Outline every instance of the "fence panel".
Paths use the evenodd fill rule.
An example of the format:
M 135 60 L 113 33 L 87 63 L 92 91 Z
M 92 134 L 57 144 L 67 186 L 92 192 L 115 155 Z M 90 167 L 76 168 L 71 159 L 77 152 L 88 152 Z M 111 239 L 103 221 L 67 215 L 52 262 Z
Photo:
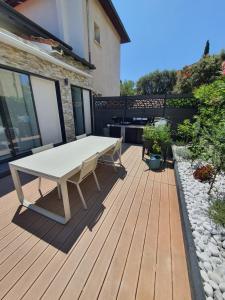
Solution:
M 183 122 L 184 119 L 192 119 L 197 111 L 197 103 L 193 96 L 189 95 L 137 95 L 135 96 L 107 97 L 95 97 L 93 105 L 94 105 L 95 134 L 100 135 L 104 134 L 104 129 L 108 124 L 113 122 L 113 118 L 117 117 L 123 121 L 137 117 L 164 117 L 169 120 L 173 129 L 175 129 L 179 123 Z

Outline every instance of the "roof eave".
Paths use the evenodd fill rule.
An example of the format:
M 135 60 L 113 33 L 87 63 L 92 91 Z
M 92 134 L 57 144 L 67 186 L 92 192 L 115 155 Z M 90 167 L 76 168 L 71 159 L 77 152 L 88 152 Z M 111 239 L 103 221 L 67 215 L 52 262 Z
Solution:
M 119 16 L 111 0 L 98 0 L 101 5 L 105 11 L 112 23 L 117 31 L 119 35 L 121 40 L 121 44 L 127 43 L 131 42 L 130 38 Z

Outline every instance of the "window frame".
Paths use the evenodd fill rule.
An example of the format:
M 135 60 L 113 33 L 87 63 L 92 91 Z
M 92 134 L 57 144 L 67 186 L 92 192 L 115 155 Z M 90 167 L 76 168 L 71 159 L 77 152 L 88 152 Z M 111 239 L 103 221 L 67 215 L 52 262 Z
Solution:
M 101 34 L 100 27 L 95 21 L 94 24 L 94 40 L 97 44 L 101 46 Z
M 71 84 L 70 86 L 71 88 L 71 99 L 73 107 L 74 123 L 75 135 L 75 139 L 78 136 L 79 136 L 86 133 L 85 122 L 84 108 L 83 93 L 83 89 L 82 87 Z M 77 133 L 76 132 L 76 125 L 75 123 L 77 118 L 75 109 L 74 108 L 72 93 L 72 88 L 76 88 L 80 89 L 81 93 L 82 109 L 83 123 L 84 133 L 78 135 Z

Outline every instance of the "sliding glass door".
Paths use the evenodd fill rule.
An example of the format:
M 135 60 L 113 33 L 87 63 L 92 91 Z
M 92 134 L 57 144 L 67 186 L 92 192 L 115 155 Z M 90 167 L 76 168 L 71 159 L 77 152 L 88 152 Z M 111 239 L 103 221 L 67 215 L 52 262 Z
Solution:
M 0 112 L 0 162 L 2 158 L 3 159 L 6 159 L 11 157 L 10 143 L 9 142 L 7 136 L 7 131 L 5 126 L 4 125 L 1 114 Z M 1 108 L 0 111 L 1 113 Z
M 73 109 L 74 114 L 75 132 L 76 136 L 79 136 L 85 134 L 86 130 L 85 132 L 84 112 L 83 99 L 82 90 L 81 88 L 73 86 L 71 86 L 72 97 Z
M 30 83 L 30 79 L 27 75 L 3 69 L 0 69 L 0 134 L 1 138 L 0 143 L 0 160 L 7 158 L 7 156 L 13 157 L 17 155 L 28 151 L 33 148 L 41 145 L 41 141 L 35 109 L 32 94 Z

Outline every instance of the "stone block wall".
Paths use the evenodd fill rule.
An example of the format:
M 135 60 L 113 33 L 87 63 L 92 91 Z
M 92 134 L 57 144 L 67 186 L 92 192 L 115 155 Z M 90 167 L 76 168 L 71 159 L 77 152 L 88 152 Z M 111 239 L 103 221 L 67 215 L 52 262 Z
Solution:
M 23 51 L 0 42 L 0 64 L 4 66 L 9 67 L 15 68 L 21 71 L 26 71 L 34 74 L 39 75 L 58 81 L 60 86 L 61 98 L 63 110 L 64 120 L 65 125 L 66 137 L 67 141 L 71 141 L 75 139 L 75 132 L 74 123 L 72 102 L 71 89 L 70 84 L 74 85 L 91 90 L 92 90 L 92 78 L 84 77 L 76 73 L 63 68 L 50 62 Z M 72 57 L 66 56 L 61 56 L 58 54 L 53 55 L 59 59 L 86 72 L 90 72 L 89 68 L 76 61 Z M 68 85 L 65 85 L 64 79 L 68 78 L 69 82 Z

